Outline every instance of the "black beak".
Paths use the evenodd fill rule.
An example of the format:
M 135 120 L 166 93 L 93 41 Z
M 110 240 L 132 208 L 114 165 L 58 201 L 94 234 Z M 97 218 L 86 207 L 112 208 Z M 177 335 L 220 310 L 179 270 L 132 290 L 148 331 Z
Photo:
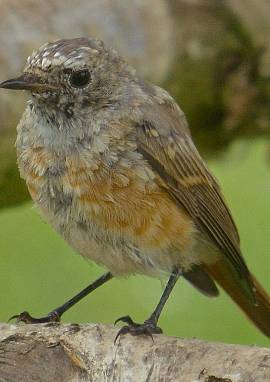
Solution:
M 32 75 L 28 74 L 24 74 L 16 78 L 7 80 L 1 83 L 0 84 L 0 88 L 16 90 L 26 90 L 40 92 L 52 91 L 57 89 L 55 86 L 41 82 L 40 78 L 37 76 Z

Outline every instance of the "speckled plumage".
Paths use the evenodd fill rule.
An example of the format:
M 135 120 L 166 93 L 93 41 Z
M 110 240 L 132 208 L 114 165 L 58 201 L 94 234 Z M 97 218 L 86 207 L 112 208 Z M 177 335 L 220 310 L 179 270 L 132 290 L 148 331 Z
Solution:
M 156 276 L 172 274 L 170 291 L 176 281 L 179 272 L 201 291 L 214 297 L 218 292 L 212 278 L 218 281 L 263 332 L 270 336 L 270 305 L 268 296 L 250 273 L 241 254 L 239 238 L 236 227 L 216 181 L 207 168 L 192 141 L 184 114 L 169 94 L 164 90 L 138 78 L 135 71 L 113 50 L 104 46 L 100 40 L 80 38 L 47 43 L 29 57 L 23 77 L 1 83 L 2 87 L 17 89 L 30 89 L 32 97 L 18 126 L 17 148 L 19 169 L 27 184 L 31 196 L 46 218 L 73 248 L 82 255 L 106 267 L 114 275 L 140 273 Z M 150 323 L 156 325 L 159 314 Z
M 34 94 L 18 127 L 17 147 L 19 168 L 34 201 L 57 231 L 82 255 L 106 266 L 114 274 L 143 273 L 155 275 L 171 272 L 173 265 L 183 266 L 187 270 L 191 265 L 191 260 L 197 262 L 197 255 L 192 255 L 194 243 L 193 236 L 196 230 L 189 216 L 181 208 L 176 207 L 170 196 L 159 186 L 156 175 L 138 151 L 134 131 L 136 121 L 143 119 L 143 111 L 139 109 L 148 103 L 157 102 L 161 104 L 173 101 L 166 92 L 148 84 L 148 91 L 151 89 L 153 99 L 148 99 L 141 82 L 137 80 L 135 73 L 114 51 L 105 49 L 102 43 L 90 40 L 91 47 L 82 48 L 76 40 L 78 47 L 62 42 L 43 46 L 29 58 L 25 71 L 33 75 L 51 75 L 59 81 L 63 81 L 62 72 L 69 68 L 83 68 L 88 55 L 91 65 L 98 65 L 107 88 L 102 89 L 100 75 L 96 80 L 100 86 L 95 90 L 95 84 L 91 84 L 89 90 L 77 91 L 76 100 L 70 107 L 72 111 L 72 117 L 66 116 L 65 107 L 72 103 L 73 93 L 69 94 L 69 88 L 62 86 L 60 93 Z M 112 65 L 114 59 L 117 63 L 116 69 L 113 73 L 99 67 Z M 86 107 L 81 107 L 86 99 L 88 103 Z M 179 109 L 179 116 L 184 117 Z
M 170 273 L 175 266 L 185 271 L 203 261 L 214 262 L 217 255 L 209 243 L 208 238 L 201 235 L 193 220 L 181 205 L 177 205 L 165 188 L 160 177 L 143 156 L 138 145 L 140 135 L 145 133 L 142 127 L 138 132 L 136 127 L 147 125 L 147 135 L 154 141 L 163 135 L 167 140 L 164 146 L 173 162 L 177 148 L 171 134 L 176 125 L 181 136 L 190 138 L 184 115 L 166 91 L 137 78 L 134 70 L 113 50 L 105 47 L 101 41 L 81 38 L 45 44 L 28 58 L 24 72 L 29 76 L 37 76 L 45 83 L 58 90 L 32 92 L 32 98 L 18 127 L 17 151 L 19 167 L 34 201 L 57 231 L 82 255 L 104 265 L 114 274 L 143 273 L 155 275 Z M 70 73 L 90 67 L 92 81 L 84 89 L 73 89 L 69 83 Z M 182 177 L 181 184 L 188 187 L 204 182 L 200 172 Z

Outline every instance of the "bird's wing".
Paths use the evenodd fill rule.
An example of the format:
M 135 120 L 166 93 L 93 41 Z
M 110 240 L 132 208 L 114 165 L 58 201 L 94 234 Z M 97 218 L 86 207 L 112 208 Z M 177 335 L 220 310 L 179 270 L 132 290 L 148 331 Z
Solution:
M 140 120 L 136 124 L 136 132 L 137 148 L 153 169 L 159 176 L 161 184 L 174 199 L 178 203 L 190 214 L 200 232 L 207 235 L 210 239 L 230 261 L 241 277 L 247 280 L 249 274 L 244 260 L 241 255 L 239 236 L 231 214 L 221 194 L 219 185 L 207 168 L 192 141 L 186 121 L 185 116 L 174 102 L 167 99 L 161 102 L 154 103 L 150 106 L 141 106 Z

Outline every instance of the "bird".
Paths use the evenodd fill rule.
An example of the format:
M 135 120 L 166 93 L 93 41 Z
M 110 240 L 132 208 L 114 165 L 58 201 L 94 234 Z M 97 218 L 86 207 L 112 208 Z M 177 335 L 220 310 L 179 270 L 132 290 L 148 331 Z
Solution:
M 17 128 L 16 148 L 18 165 L 21 176 L 25 181 L 32 199 L 45 218 L 75 251 L 105 268 L 105 273 L 68 301 L 42 317 L 36 318 L 26 311 L 12 317 L 27 323 L 37 323 L 59 321 L 64 312 L 94 290 L 113 278 L 137 274 L 160 278 L 168 277 L 168 281 L 155 310 L 143 323 L 137 323 L 128 315 L 118 318 L 123 324 L 117 335 L 150 335 L 162 333 L 162 329 L 157 325 L 160 315 L 178 279 L 182 277 L 199 291 L 210 297 L 217 297 L 221 286 L 263 334 L 270 337 L 270 297 L 250 271 L 242 255 L 238 231 L 217 180 L 208 169 L 193 141 L 185 115 L 171 95 L 163 89 L 142 79 L 130 65 L 112 48 L 106 46 L 103 41 L 93 38 L 80 37 L 73 39 L 63 39 L 46 43 L 31 54 L 21 75 L 1 83 L 0 88 L 29 91 L 31 97 Z

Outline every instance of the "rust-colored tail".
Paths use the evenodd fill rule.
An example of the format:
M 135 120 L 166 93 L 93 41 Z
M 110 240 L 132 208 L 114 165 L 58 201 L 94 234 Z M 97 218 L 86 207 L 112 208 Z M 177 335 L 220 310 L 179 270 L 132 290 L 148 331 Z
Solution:
M 204 267 L 208 274 L 212 276 L 217 282 L 228 294 L 245 313 L 248 317 L 266 336 L 270 337 L 270 297 L 252 274 L 250 277 L 250 281 L 254 294 L 255 299 L 251 298 L 243 286 L 240 277 L 224 259 L 221 259 L 214 264 L 205 264 Z

